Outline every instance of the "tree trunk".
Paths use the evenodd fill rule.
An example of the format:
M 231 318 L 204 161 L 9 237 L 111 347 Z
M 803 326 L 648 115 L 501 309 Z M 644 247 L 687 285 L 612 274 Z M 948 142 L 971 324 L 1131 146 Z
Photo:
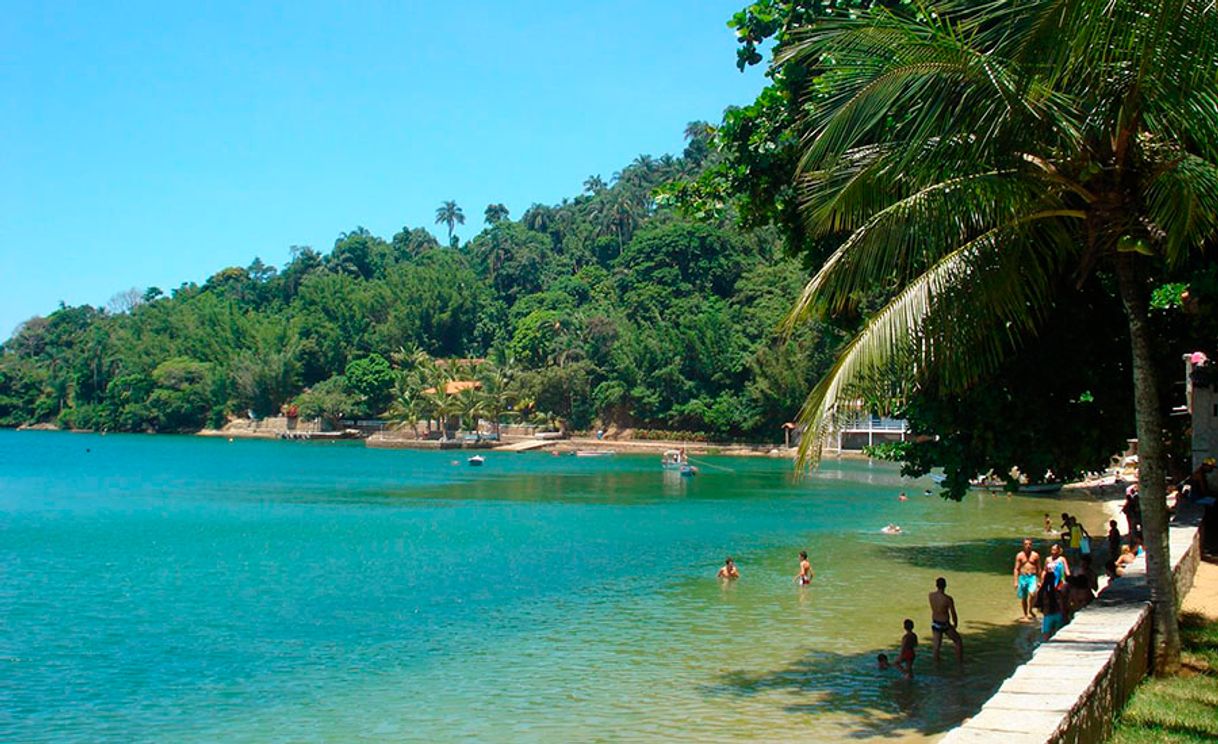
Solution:
M 1140 501 L 1147 565 L 1147 574 L 1154 614 L 1154 673 L 1159 676 L 1175 674 L 1180 668 L 1180 643 L 1177 612 L 1177 602 L 1169 551 L 1166 497 L 1166 470 L 1161 409 L 1154 367 L 1151 330 L 1149 323 L 1147 289 L 1135 266 L 1135 255 L 1126 253 L 1117 256 L 1117 271 L 1121 298 L 1130 329 L 1138 451 Z

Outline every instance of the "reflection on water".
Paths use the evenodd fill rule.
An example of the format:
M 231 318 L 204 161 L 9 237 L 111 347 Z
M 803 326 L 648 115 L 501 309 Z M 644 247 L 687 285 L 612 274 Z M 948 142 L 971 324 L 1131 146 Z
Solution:
M 932 736 L 972 713 L 1034 645 L 1035 627 L 1013 623 L 1020 610 L 1010 586 L 1010 563 L 1025 532 L 1037 537 L 1046 500 L 978 494 L 959 504 L 920 495 L 926 484 L 902 480 L 892 467 L 845 461 L 800 479 L 784 461 L 711 459 L 695 479 L 660 470 L 654 457 L 583 458 L 490 454 L 483 469 L 452 465 L 451 453 L 385 452 L 340 445 L 0 432 L 0 741 L 490 740 L 887 738 Z M 928 593 L 943 574 L 960 609 L 967 656 L 964 666 L 930 663 Z M 922 641 L 912 682 L 875 668 L 881 650 L 895 659 L 904 617 L 913 618 Z M 810 588 L 794 585 L 799 550 L 808 550 L 817 577 Z M 713 577 L 727 554 L 736 558 L 742 579 L 725 585 Z M 1091 507 L 1053 504 L 1083 514 L 1095 535 L 1101 520 Z M 888 521 L 902 524 L 904 535 L 879 534 Z

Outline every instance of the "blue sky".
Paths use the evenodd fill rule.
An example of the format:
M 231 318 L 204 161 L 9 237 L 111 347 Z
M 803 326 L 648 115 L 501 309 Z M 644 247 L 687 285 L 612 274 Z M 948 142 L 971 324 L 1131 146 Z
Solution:
M 255 256 L 281 267 L 294 243 L 329 250 L 337 234 L 361 224 L 386 239 L 404 225 L 432 228 L 438 202 L 455 198 L 468 216 L 462 239 L 477 233 L 486 204 L 503 201 L 516 218 L 532 202 L 552 203 L 577 193 L 588 174 L 607 178 L 639 154 L 680 153 L 684 124 L 697 118 L 716 122 L 727 105 L 747 103 L 765 83 L 760 69 L 741 74 L 734 68 L 734 36 L 725 23 L 745 0 L 681 0 L 606 2 L 192 3 L 6 2 L 0 8 L 0 106 L 0 340 L 29 316 L 51 313 L 59 303 L 104 305 L 119 290 L 200 281 L 227 265 L 247 265 Z

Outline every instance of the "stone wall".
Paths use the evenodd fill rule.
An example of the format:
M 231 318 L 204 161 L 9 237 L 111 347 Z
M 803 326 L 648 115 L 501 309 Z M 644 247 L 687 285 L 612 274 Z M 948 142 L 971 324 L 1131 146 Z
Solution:
M 1150 669 L 1152 620 L 1144 559 L 1139 558 L 1120 579 L 1111 583 L 1091 605 L 1077 613 L 1071 623 L 1038 648 L 1030 660 L 1016 670 L 977 714 L 941 739 L 944 744 L 961 744 L 965 742 L 1083 744 L 1101 741 L 1111 733 L 1115 716 Z M 1199 512 L 1180 516 L 1171 527 L 1169 537 L 1178 597 L 1183 597 L 1192 585 L 1201 556 Z
M 229 422 L 221 429 L 205 429 L 199 432 L 202 436 L 275 439 L 293 436 L 306 437 L 311 434 L 317 434 L 327 431 L 321 419 L 306 420 L 301 418 L 267 417 L 262 419 L 235 419 Z

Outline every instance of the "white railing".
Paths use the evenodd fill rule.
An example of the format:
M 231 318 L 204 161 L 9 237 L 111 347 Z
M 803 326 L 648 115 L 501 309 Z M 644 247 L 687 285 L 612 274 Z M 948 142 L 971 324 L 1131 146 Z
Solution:
M 908 432 L 907 421 L 900 419 L 862 414 L 846 419 L 838 429 L 842 432 L 856 433 L 869 432 L 894 432 L 901 433 Z

